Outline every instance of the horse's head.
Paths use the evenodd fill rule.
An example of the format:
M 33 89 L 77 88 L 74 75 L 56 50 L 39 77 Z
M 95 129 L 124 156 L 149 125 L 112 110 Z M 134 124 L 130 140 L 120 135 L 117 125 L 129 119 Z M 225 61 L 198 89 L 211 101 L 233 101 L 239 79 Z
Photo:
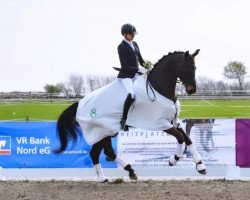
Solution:
M 185 87 L 186 91 L 188 94 L 192 94 L 196 92 L 196 84 L 195 73 L 196 69 L 195 62 L 195 57 L 199 52 L 201 50 L 197 49 L 194 54 L 189 54 L 189 51 L 185 52 L 184 55 L 184 60 L 182 65 L 178 72 L 178 76 L 180 80 Z

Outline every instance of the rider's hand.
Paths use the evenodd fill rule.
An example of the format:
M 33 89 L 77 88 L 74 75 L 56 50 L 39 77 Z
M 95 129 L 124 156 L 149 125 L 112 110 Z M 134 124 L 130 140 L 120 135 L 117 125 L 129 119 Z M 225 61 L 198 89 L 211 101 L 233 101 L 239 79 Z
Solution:
M 149 61 L 146 60 L 143 65 L 145 69 L 147 69 L 149 71 L 153 68 L 153 64 Z
M 149 71 L 147 69 L 143 67 L 139 67 L 139 73 L 145 74 Z

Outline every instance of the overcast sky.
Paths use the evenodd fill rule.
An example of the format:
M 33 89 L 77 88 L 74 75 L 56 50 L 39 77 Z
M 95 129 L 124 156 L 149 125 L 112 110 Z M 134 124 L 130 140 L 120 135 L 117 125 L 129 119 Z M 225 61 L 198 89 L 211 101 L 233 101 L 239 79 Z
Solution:
M 118 73 L 111 68 L 115 66 L 120 66 L 117 50 L 118 44 L 123 40 L 119 30 L 123 24 L 128 22 L 135 25 L 139 33 L 135 38 L 140 47 L 141 53 L 145 60 L 156 61 L 169 52 L 177 50 L 194 52 L 198 48 L 202 50 L 196 60 L 197 66 L 197 76 L 202 76 L 216 80 L 223 80 L 223 67 L 230 61 L 242 61 L 247 68 L 248 76 L 250 72 L 250 1 L 246 0 L 116 0 L 0 0 L 0 91 L 42 91 L 45 83 L 54 84 L 67 81 L 70 74 L 78 74 L 85 75 L 89 74 L 114 75 Z

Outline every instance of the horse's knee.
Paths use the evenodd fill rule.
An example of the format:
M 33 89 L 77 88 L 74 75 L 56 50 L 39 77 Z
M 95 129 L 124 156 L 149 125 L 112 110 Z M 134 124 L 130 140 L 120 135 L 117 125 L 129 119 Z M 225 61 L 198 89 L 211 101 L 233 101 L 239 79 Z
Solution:
M 187 145 L 193 144 L 192 143 L 192 142 L 188 135 L 186 134 L 182 128 L 177 128 L 178 131 L 182 133 L 183 137 L 184 140 Z
M 179 144 L 181 144 L 185 141 L 184 138 L 183 134 L 175 128 L 174 127 L 167 130 L 164 130 L 164 132 L 166 132 L 171 135 L 174 136 L 177 140 Z
M 183 134 L 181 132 L 177 131 L 178 132 L 174 135 L 176 138 L 178 143 L 181 144 L 185 141 Z
M 178 143 L 181 144 L 185 141 L 184 136 L 181 134 L 177 139 Z

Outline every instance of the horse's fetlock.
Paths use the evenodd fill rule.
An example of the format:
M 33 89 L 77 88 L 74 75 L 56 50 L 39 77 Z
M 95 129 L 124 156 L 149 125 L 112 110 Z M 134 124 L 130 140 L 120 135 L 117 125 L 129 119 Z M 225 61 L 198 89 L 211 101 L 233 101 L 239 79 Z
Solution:
M 125 169 L 124 170 L 128 171 L 130 175 L 131 174 L 134 174 L 134 170 L 132 168 L 130 164 L 129 164 L 123 168 Z
M 174 157 L 176 161 L 179 161 L 180 157 L 179 158 L 176 154 Z

